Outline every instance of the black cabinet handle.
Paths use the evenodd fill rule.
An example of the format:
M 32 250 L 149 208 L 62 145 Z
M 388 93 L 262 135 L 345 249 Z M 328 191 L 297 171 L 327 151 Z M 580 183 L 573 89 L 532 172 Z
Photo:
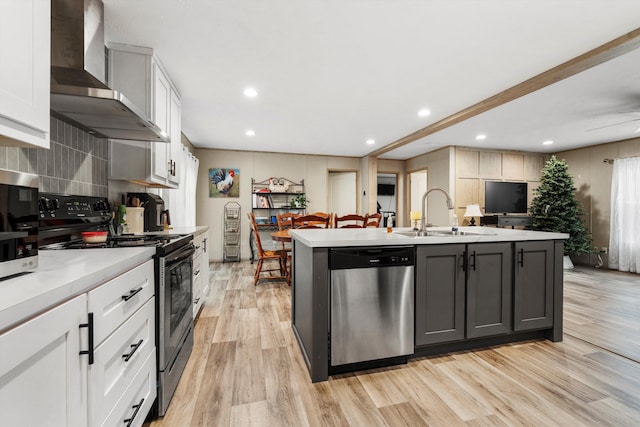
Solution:
M 524 267 L 524 252 L 522 247 L 519 252 L 519 261 L 518 261 L 521 267 Z
M 463 252 L 461 255 L 461 263 L 460 268 L 461 266 L 462 271 L 466 272 L 467 270 L 467 256 L 466 252 Z
M 87 323 L 80 324 L 78 328 L 88 328 L 88 350 L 82 350 L 78 353 L 81 355 L 88 355 L 88 364 L 91 365 L 94 363 L 94 327 L 93 314 L 91 311 L 88 315 L 88 319 Z
M 194 305 L 197 305 L 200 299 L 201 298 L 197 298 L 194 302 Z
M 143 287 L 140 287 L 134 290 L 130 290 L 129 294 L 127 295 L 123 295 L 122 298 L 125 302 L 129 300 L 143 289 Z
M 143 342 L 142 338 L 138 343 L 134 344 L 131 344 L 132 349 L 130 352 L 130 353 L 122 355 L 122 358 L 123 356 L 125 362 L 128 362 L 141 345 Z
M 473 264 L 472 262 L 471 266 L 475 272 L 476 268 L 476 251 L 473 251 L 471 257 L 473 260 Z
M 198 276 L 200 274 L 200 270 L 196 270 L 195 272 L 194 270 L 194 276 Z
M 132 418 L 125 419 L 124 422 L 126 425 L 126 427 L 132 426 L 131 425 L 136 417 L 145 399 L 143 397 L 140 402 L 136 405 L 133 405 L 132 408 L 134 411 L 131 417 Z

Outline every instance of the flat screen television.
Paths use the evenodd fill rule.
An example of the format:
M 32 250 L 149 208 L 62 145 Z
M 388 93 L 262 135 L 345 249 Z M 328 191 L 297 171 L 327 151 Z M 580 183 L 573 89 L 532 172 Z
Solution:
M 395 185 L 393 184 L 377 184 L 377 194 L 380 195 L 390 196 L 395 194 Z
M 527 203 L 528 187 L 526 182 L 485 181 L 485 214 L 527 214 Z

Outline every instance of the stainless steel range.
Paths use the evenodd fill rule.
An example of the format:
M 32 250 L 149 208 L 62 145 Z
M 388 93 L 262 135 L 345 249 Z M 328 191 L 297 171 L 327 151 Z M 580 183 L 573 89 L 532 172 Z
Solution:
M 195 250 L 192 241 L 192 235 L 172 235 L 148 233 L 137 235 L 110 235 L 105 243 L 84 243 L 81 237 L 81 232 L 108 230 L 111 219 L 111 206 L 106 198 L 40 193 L 39 250 L 61 250 L 107 248 L 119 248 L 135 246 L 148 246 L 155 247 L 156 338 L 158 375 L 158 398 L 155 413 L 160 416 L 164 415 L 192 350 L 193 344 L 192 275 L 192 256 Z

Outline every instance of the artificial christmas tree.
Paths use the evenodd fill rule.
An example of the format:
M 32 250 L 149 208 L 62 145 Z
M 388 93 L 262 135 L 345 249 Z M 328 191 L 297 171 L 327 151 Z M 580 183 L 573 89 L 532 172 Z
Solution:
M 584 207 L 576 198 L 573 180 L 568 171 L 568 166 L 564 160 L 558 160 L 554 154 L 546 163 L 542 171 L 541 184 L 534 192 L 535 196 L 530 207 L 532 218 L 532 230 L 567 233 L 571 236 L 564 242 L 564 249 L 565 255 L 571 254 L 590 253 L 595 250 L 590 236 L 580 218 L 585 212 Z

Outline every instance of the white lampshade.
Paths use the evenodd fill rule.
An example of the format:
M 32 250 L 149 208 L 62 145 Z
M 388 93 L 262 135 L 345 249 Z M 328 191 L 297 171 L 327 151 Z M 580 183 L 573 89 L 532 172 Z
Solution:
M 483 215 L 478 204 L 471 204 L 473 205 L 468 205 L 466 206 L 466 210 L 464 214 L 464 217 L 483 217 Z

